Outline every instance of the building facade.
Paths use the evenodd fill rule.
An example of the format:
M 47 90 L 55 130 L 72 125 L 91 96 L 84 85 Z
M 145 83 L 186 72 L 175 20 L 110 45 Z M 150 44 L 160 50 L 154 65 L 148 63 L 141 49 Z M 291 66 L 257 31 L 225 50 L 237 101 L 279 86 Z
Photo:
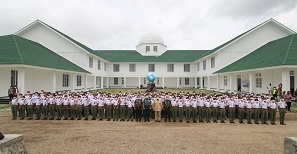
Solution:
M 295 40 L 295 32 L 273 19 L 270 19 L 266 21 L 211 50 L 168 50 L 164 41 L 159 35 L 152 33 L 145 34 L 140 40 L 134 50 L 94 50 L 86 46 L 45 23 L 39 20 L 34 22 L 10 36 L 31 43 L 47 51 L 39 55 L 43 57 L 39 62 L 46 59 L 48 64 L 43 66 L 35 63 L 36 57 L 29 58 L 32 52 L 39 52 L 31 46 L 24 45 L 20 47 L 19 43 L 15 41 L 12 49 L 6 47 L 7 37 L 2 35 L 0 42 L 0 52 L 6 56 L 1 58 L 0 65 L 1 87 L 0 92 L 0 96 L 5 96 L 10 85 L 16 85 L 22 94 L 27 91 L 33 92 L 43 90 L 51 92 L 66 90 L 77 91 L 104 88 L 144 88 L 147 84 L 146 75 L 151 72 L 155 73 L 157 77 L 155 82 L 157 87 L 162 88 L 197 88 L 225 92 L 235 92 L 239 91 L 261 93 L 267 93 L 267 87 L 271 82 L 272 86 L 277 86 L 282 83 L 284 91 L 294 90 L 297 87 L 295 75 L 297 70 L 297 43 Z M 10 50 L 15 52 L 22 61 L 23 55 L 28 54 L 27 61 L 19 62 L 10 61 L 13 55 L 7 54 Z M 55 58 L 61 59 L 58 65 L 49 61 Z M 51 52 L 55 56 L 48 60 L 46 55 Z M 280 56 L 282 56 L 281 62 L 274 62 L 276 58 L 280 60 Z M 65 65 L 62 69 L 60 65 Z

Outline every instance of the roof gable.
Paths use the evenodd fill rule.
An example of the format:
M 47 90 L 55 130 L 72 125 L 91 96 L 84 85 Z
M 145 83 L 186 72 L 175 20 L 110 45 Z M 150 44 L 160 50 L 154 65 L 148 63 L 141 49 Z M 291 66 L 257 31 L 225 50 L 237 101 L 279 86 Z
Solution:
M 219 51 L 222 49 L 235 42 L 239 39 L 247 35 L 253 31 L 261 27 L 270 22 L 274 22 L 272 23 L 279 25 L 277 26 L 281 27 L 286 30 L 292 33 L 292 34 L 295 33 L 295 32 L 282 24 L 272 18 L 258 25 L 243 33 L 228 41 L 213 49 L 208 52 L 204 55 L 202 56 L 204 57 Z
M 43 46 L 38 43 L 32 41 L 15 35 L 8 35 L 6 36 L 1 36 L 0 39 L 0 53 L 1 55 L 0 60 L 0 64 L 20 64 L 50 68 L 70 71 L 86 73 L 90 73 L 89 72 L 80 67 L 64 58 L 60 56 L 54 52 Z
M 297 34 L 293 34 L 286 37 L 276 40 L 270 42 L 262 46 L 244 57 L 225 67 L 221 69 L 214 73 L 222 73 L 229 72 L 246 70 L 277 66 L 288 65 L 297 65 Z

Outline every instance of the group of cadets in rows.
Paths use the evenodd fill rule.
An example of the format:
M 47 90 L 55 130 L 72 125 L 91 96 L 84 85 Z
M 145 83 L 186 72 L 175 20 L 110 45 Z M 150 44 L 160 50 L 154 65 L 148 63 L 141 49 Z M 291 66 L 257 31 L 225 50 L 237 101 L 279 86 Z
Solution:
M 130 93 L 126 92 L 117 94 L 113 93 L 104 93 L 98 92 L 94 94 L 90 92 L 53 94 L 47 94 L 43 92 L 31 94 L 21 95 L 13 98 L 11 102 L 13 119 L 17 119 L 17 110 L 22 121 L 25 118 L 25 111 L 29 120 L 33 120 L 33 115 L 36 114 L 36 120 L 40 120 L 42 115 L 44 120 L 48 120 L 48 115 L 50 115 L 49 120 L 61 120 L 63 115 L 65 120 L 74 120 L 75 116 L 79 121 L 84 115 L 84 120 L 88 120 L 89 113 L 91 113 L 91 120 L 96 120 L 98 117 L 101 122 L 105 117 L 109 122 L 113 117 L 113 121 L 133 121 L 133 118 L 140 122 L 143 115 L 144 122 L 149 122 L 151 117 L 155 119 L 155 122 L 161 122 L 161 113 L 163 113 L 164 121 L 171 122 L 171 117 L 173 122 L 183 122 L 184 116 L 188 124 L 192 118 L 192 123 L 203 123 L 205 122 L 210 123 L 212 118 L 213 123 L 218 123 L 218 118 L 221 123 L 225 123 L 226 116 L 228 116 L 230 123 L 234 125 L 236 116 L 239 120 L 239 124 L 244 124 L 245 117 L 248 124 L 252 124 L 252 116 L 255 124 L 259 124 L 260 118 L 262 124 L 268 125 L 268 116 L 272 125 L 276 125 L 276 114 L 278 108 L 280 115 L 280 124 L 285 125 L 284 121 L 286 110 L 286 104 L 283 99 L 277 101 L 267 95 L 263 96 L 251 94 L 247 95 L 233 94 L 209 95 L 192 93 L 166 93 L 162 92 L 144 93 Z

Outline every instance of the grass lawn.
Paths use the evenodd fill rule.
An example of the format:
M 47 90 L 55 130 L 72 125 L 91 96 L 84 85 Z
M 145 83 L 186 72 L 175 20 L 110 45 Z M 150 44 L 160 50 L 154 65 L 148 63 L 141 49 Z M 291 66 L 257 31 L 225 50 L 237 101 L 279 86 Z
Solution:
M 0 104 L 0 111 L 7 109 L 11 107 L 10 104 Z

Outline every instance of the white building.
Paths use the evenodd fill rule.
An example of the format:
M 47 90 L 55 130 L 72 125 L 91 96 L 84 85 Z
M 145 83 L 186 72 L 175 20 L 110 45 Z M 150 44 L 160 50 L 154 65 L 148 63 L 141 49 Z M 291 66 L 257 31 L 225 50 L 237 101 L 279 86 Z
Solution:
M 246 92 L 267 93 L 267 87 L 270 82 L 274 87 L 282 82 L 284 91 L 294 90 L 297 87 L 294 74 L 297 70 L 297 39 L 295 39 L 295 32 L 273 19 L 270 19 L 243 33 L 231 40 L 211 50 L 167 50 L 167 46 L 159 35 L 151 33 L 145 34 L 140 40 L 135 50 L 93 50 L 61 32 L 39 20 L 34 22 L 12 35 L 0 37 L 0 52 L 2 56 L 0 58 L 0 75 L 1 81 L 0 96 L 6 96 L 8 87 L 16 84 L 22 93 L 29 91 L 33 92 L 43 90 L 51 92 L 66 90 L 77 91 L 104 88 L 137 88 L 146 87 L 147 82 L 146 76 L 149 72 L 153 72 L 157 75 L 156 86 L 162 88 L 200 88 L 218 91 L 224 91 L 235 92 L 239 89 Z

